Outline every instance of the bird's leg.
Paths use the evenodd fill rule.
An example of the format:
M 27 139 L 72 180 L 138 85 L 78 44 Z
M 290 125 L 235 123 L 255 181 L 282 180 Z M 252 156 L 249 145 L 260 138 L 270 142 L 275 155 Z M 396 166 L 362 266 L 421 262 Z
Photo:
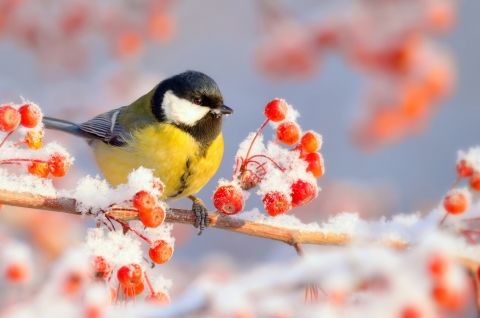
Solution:
M 199 228 L 199 232 L 198 235 L 201 235 L 203 231 L 208 225 L 208 212 L 206 207 L 202 200 L 192 195 L 191 195 L 187 197 L 193 202 L 192 206 L 192 210 L 195 214 L 196 217 L 194 226 L 196 227 L 194 228 Z

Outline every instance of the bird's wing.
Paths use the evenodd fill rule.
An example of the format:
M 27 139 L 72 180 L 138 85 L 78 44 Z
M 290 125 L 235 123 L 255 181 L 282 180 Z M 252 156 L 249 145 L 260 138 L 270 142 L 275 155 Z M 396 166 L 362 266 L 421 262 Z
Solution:
M 88 121 L 84 123 L 79 126 L 81 130 L 91 135 L 93 139 L 97 139 L 102 141 L 110 145 L 120 147 L 126 145 L 131 136 L 126 129 L 121 126 L 118 120 L 118 116 L 124 107 L 122 107 L 117 109 L 101 114 Z

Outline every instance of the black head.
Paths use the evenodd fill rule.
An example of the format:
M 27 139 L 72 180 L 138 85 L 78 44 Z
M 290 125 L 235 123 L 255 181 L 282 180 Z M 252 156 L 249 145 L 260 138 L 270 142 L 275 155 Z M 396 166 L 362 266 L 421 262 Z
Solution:
M 151 101 L 152 111 L 156 118 L 162 122 L 169 122 L 186 131 L 203 143 L 208 143 L 212 141 L 217 137 L 221 130 L 222 116 L 227 114 L 231 114 L 233 110 L 223 104 L 223 97 L 218 86 L 214 80 L 208 76 L 200 72 L 192 71 L 188 71 L 169 78 L 161 82 L 157 87 Z

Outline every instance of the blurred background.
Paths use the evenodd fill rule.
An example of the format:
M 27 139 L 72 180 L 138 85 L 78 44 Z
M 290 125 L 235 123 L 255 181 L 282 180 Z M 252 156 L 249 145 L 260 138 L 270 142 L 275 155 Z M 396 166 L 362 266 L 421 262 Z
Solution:
M 199 196 L 209 203 L 218 178 L 231 176 L 238 144 L 263 121 L 263 106 L 274 97 L 284 98 L 301 113 L 299 122 L 305 130 L 312 129 L 323 135 L 326 173 L 319 183 L 323 190 L 313 203 L 292 213 L 306 222 L 320 222 L 341 211 L 356 211 L 366 218 L 419 211 L 428 211 L 438 203 L 455 178 L 454 168 L 457 150 L 478 144 L 480 133 L 480 93 L 476 79 L 480 71 L 480 37 L 476 23 L 480 6 L 478 1 L 419 0 L 293 1 L 150 0 L 66 1 L 0 0 L 0 102 L 20 102 L 22 96 L 39 104 L 47 115 L 82 122 L 102 112 L 130 103 L 164 78 L 189 69 L 205 72 L 218 82 L 226 102 L 236 112 L 225 121 L 226 150 L 223 163 L 215 178 L 202 190 Z M 297 256 L 292 248 L 279 243 L 208 229 L 199 237 L 192 227 L 179 225 L 175 227 L 176 247 L 174 258 L 166 267 L 165 271 L 199 271 L 207 260 L 225 257 L 240 267 L 249 267 L 256 263 Z M 82 241 L 87 220 L 50 213 L 24 212 L 9 208 L 1 211 L 2 224 L 19 237 L 32 240 L 47 262 L 59 256 L 65 247 Z M 57 185 L 69 189 L 81 175 L 99 173 L 86 143 L 55 132 L 47 132 L 47 139 L 60 141 L 77 158 L 72 172 Z M 191 203 L 181 201 L 170 204 L 175 207 L 189 207 Z M 259 200 L 250 199 L 247 210 L 259 205 Z

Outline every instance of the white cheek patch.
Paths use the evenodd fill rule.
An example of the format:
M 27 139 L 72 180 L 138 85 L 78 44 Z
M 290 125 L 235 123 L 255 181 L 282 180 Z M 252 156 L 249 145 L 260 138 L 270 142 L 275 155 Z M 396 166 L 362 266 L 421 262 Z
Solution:
M 183 124 L 189 126 L 193 126 L 208 113 L 209 113 L 211 109 L 207 107 L 197 105 L 185 99 L 177 97 L 175 94 L 170 91 L 168 91 L 164 94 L 162 106 L 167 121 L 179 124 Z

